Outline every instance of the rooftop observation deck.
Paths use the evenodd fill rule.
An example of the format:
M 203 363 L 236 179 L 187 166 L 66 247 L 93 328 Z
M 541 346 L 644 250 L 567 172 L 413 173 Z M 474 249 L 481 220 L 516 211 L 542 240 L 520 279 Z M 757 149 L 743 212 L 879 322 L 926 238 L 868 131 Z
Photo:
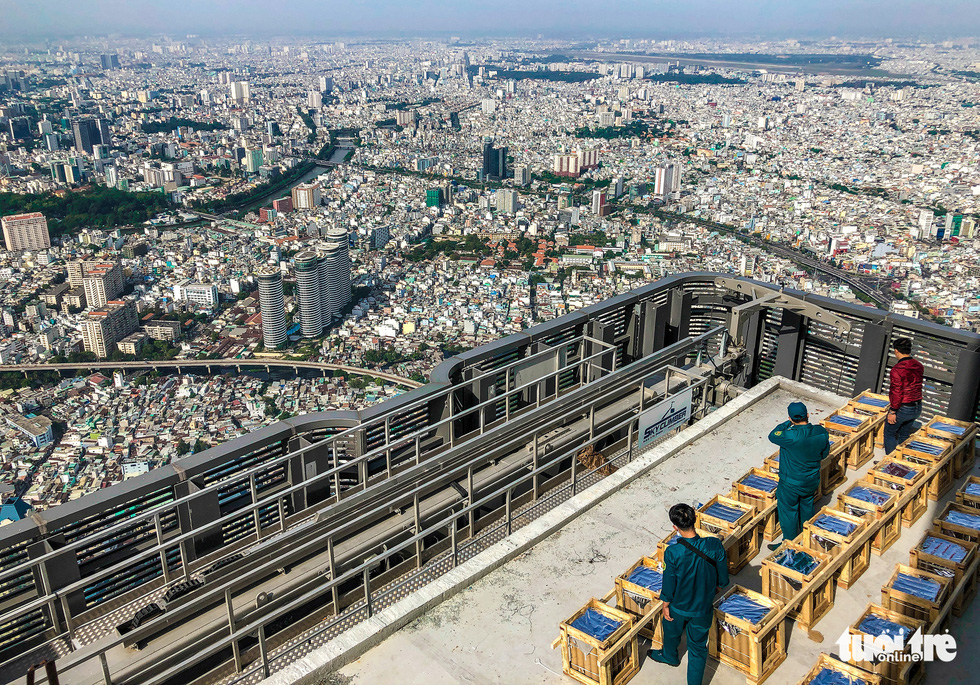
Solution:
M 612 579 L 649 551 L 667 527 L 666 506 L 681 498 L 705 502 L 772 452 L 764 437 L 783 412 L 787 397 L 776 399 L 772 413 L 756 416 L 753 402 L 779 390 L 778 376 L 803 383 L 785 391 L 790 395 L 832 392 L 843 397 L 814 396 L 814 415 L 864 391 L 887 392 L 893 340 L 908 336 L 925 367 L 923 412 L 965 422 L 980 420 L 980 335 L 717 273 L 681 273 L 448 359 L 431 373 L 429 384 L 364 411 L 300 415 L 5 526 L 0 533 L 0 683 L 24 683 L 26 670 L 44 659 L 57 661 L 61 681 L 79 685 L 225 685 L 258 682 L 270 673 L 281 682 L 312 682 L 351 663 L 366 650 L 406 625 L 508 561 L 499 578 L 526 563 L 512 558 L 540 544 L 555 559 L 504 598 L 489 596 L 482 612 L 457 631 L 444 652 L 421 629 L 412 633 L 428 651 L 412 649 L 398 674 L 438 672 L 451 679 L 480 678 L 492 682 L 552 677 L 560 658 L 548 649 L 562 619 L 612 588 Z M 680 399 L 695 423 L 636 459 L 652 406 Z M 576 516 L 608 496 L 612 512 L 599 520 L 622 520 L 621 538 L 602 538 L 590 523 L 604 507 L 575 522 Z M 812 659 L 796 635 L 776 681 Z M 649 478 L 664 482 L 663 497 L 641 496 L 632 513 L 629 499 Z M 916 541 L 914 528 L 878 569 L 890 568 Z M 584 457 L 599 451 L 621 468 L 611 476 Z M 837 610 L 816 627 L 827 636 L 839 628 Z M 499 623 L 529 616 L 514 635 Z M 873 598 L 881 585 L 865 579 L 860 591 Z M 361 682 L 391 681 L 379 671 L 362 676 Z M 735 582 L 758 588 L 758 577 L 750 572 Z M 744 442 L 736 450 L 724 431 Z M 654 671 L 645 663 L 640 681 Z
M 814 423 L 845 404 L 848 398 L 775 377 L 754 388 L 673 437 L 640 453 L 632 462 L 423 589 L 304 657 L 265 681 L 270 685 L 293 683 L 436 685 L 455 683 L 531 683 L 545 685 L 575 682 L 561 673 L 560 650 L 550 648 L 561 623 L 593 597 L 601 598 L 613 588 L 614 578 L 644 555 L 652 555 L 658 542 L 672 531 L 666 511 L 675 502 L 704 503 L 717 493 L 728 494 L 734 481 L 775 451 L 766 437 L 771 427 L 785 419 L 785 406 L 795 398 L 806 401 Z M 881 602 L 881 589 L 898 563 L 908 563 L 909 553 L 960 484 L 961 478 L 938 503 L 930 502 L 927 512 L 881 556 L 872 555 L 870 567 L 849 590 L 837 589 L 834 607 L 807 633 L 787 625 L 788 658 L 767 681 L 773 683 L 798 683 L 816 662 L 820 653 L 838 654 L 836 641 L 870 604 Z M 980 604 L 972 603 L 962 618 L 954 620 L 952 634 L 958 639 L 959 655 L 952 663 L 929 663 L 926 682 L 976 683 L 976 659 L 971 651 Z M 682 644 L 682 667 L 672 669 L 644 658 L 649 642 L 640 640 L 641 668 L 632 683 L 686 683 L 686 655 Z M 705 683 L 723 685 L 745 683 L 745 675 L 710 658 Z M 761 592 L 760 562 L 769 552 L 765 548 L 730 582 Z M 884 454 L 878 447 L 874 458 L 862 467 L 847 471 L 847 481 L 817 503 L 817 508 L 835 503 L 838 495 L 863 476 Z

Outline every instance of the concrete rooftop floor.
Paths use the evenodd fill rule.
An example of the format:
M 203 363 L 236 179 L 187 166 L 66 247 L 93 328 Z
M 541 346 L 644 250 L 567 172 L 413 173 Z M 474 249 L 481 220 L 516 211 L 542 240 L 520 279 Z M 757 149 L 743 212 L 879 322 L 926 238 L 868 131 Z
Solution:
M 601 597 L 613 588 L 613 579 L 643 555 L 653 554 L 657 542 L 671 530 L 667 515 L 668 506 L 680 501 L 699 505 L 718 493 L 727 494 L 733 482 L 751 467 L 758 467 L 774 449 L 765 438 L 772 426 L 784 419 L 787 404 L 798 397 L 780 387 L 571 521 L 551 536 L 415 620 L 322 682 L 349 685 L 384 683 L 435 685 L 454 683 L 522 683 L 548 685 L 575 682 L 561 673 L 560 651 L 549 646 L 558 634 L 558 625 L 593 597 Z M 946 501 L 930 505 L 930 509 L 912 528 L 903 528 L 900 540 L 882 557 L 872 555 L 871 567 L 850 590 L 837 590 L 835 606 L 814 628 L 826 638 L 818 644 L 790 622 L 787 628 L 789 657 L 766 682 L 796 684 L 811 669 L 821 651 L 837 653 L 835 641 L 871 602 L 880 603 L 880 590 L 898 562 L 908 563 L 908 553 Z M 976 660 L 968 656 L 979 605 L 975 601 L 962 619 L 954 619 L 952 634 L 958 639 L 960 657 L 950 664 L 932 664 L 927 670 L 927 682 L 978 683 L 980 676 L 970 672 Z M 639 684 L 686 683 L 686 654 L 678 670 L 644 659 L 640 672 L 631 682 Z M 710 659 L 705 681 L 714 685 L 743 684 L 745 676 Z M 732 582 L 761 592 L 760 562 L 768 552 L 765 548 Z M 825 394 L 822 400 L 806 398 L 814 422 L 844 404 Z M 848 483 L 860 479 L 870 464 L 848 474 Z M 831 504 L 827 495 L 818 505 Z M 945 500 L 952 499 L 958 481 Z M 641 640 L 641 655 L 649 647 Z

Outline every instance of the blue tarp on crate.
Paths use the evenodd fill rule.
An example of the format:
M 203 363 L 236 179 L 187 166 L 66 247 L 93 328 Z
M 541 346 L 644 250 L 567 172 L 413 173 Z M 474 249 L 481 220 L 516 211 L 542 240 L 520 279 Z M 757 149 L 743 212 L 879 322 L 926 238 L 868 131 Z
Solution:
M 915 596 L 928 601 L 935 601 L 942 587 L 939 582 L 928 578 L 923 578 L 899 573 L 892 585 L 893 589 Z
M 823 668 L 820 672 L 816 674 L 812 680 L 810 680 L 808 685 L 868 685 L 866 679 L 853 678 L 846 674 L 838 671 L 827 668 Z
M 980 496 L 980 483 L 967 483 L 964 491 L 967 495 Z
M 980 530 L 980 516 L 969 514 L 951 509 L 943 520 L 954 524 L 978 530 Z
M 908 480 L 913 479 L 919 472 L 919 471 L 911 467 L 894 462 L 890 462 L 876 469 L 878 472 L 884 474 Z
M 859 624 L 858 629 L 863 633 L 877 637 L 884 635 L 891 637 L 901 637 L 903 641 L 912 633 L 911 629 L 876 615 L 871 614 Z
M 732 507 L 716 502 L 707 507 L 702 513 L 728 522 L 733 522 L 737 520 L 747 512 L 735 507 Z
M 719 608 L 724 613 L 746 621 L 753 624 L 758 624 L 766 615 L 771 609 L 754 601 L 747 596 L 742 594 L 735 593 L 723 601 Z
M 916 440 L 912 440 L 907 443 L 907 447 L 911 449 L 933 455 L 938 456 L 946 449 L 945 446 L 938 446 Z
M 586 610 L 583 614 L 572 622 L 571 626 L 601 641 L 606 639 L 623 624 L 619 621 L 605 616 L 591 608 Z
M 855 486 L 846 494 L 850 497 L 879 506 L 884 505 L 891 497 L 891 495 L 860 486 Z
M 749 475 L 742 480 L 741 483 L 746 486 L 770 493 L 776 490 L 779 483 L 775 480 L 756 475 Z
M 939 538 L 927 536 L 920 547 L 922 551 L 933 556 L 939 557 L 955 563 L 960 563 L 964 561 L 968 554 L 968 550 L 964 547 L 958 544 Z
M 838 415 L 833 415 L 827 419 L 829 423 L 850 427 L 856 427 L 860 425 L 862 419 Z
M 856 529 L 857 525 L 849 521 L 825 514 L 821 514 L 813 522 L 815 526 L 823 530 L 835 533 L 843 536 L 850 535 Z
M 791 549 L 784 549 L 776 554 L 771 561 L 781 566 L 798 572 L 804 575 L 810 574 L 820 564 L 812 556 L 799 550 Z
M 633 570 L 627 580 L 630 582 L 653 591 L 659 591 L 662 589 L 663 577 L 662 573 L 654 569 L 642 565 Z
M 857 401 L 860 404 L 882 408 L 889 405 L 889 399 L 860 396 Z
M 937 431 L 951 433 L 960 436 L 964 435 L 966 431 L 965 427 L 958 426 L 941 422 L 931 424 L 930 428 Z

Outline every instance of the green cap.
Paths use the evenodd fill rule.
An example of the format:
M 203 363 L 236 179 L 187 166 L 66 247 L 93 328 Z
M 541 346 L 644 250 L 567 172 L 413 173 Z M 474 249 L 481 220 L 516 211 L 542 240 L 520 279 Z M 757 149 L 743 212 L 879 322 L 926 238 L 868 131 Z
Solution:
M 788 405 L 788 417 L 794 421 L 801 421 L 808 418 L 808 411 L 806 406 L 803 402 L 795 401 Z

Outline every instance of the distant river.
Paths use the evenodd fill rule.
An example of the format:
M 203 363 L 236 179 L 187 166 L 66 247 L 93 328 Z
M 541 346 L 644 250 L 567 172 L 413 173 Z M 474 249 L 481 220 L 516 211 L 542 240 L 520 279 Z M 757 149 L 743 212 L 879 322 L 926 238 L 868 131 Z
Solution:
M 808 63 L 789 60 L 785 63 L 767 62 L 757 62 L 727 59 L 723 55 L 716 58 L 702 57 L 686 57 L 682 54 L 645 55 L 641 54 L 598 52 L 591 51 L 566 51 L 562 53 L 570 57 L 592 59 L 607 62 L 647 62 L 660 63 L 675 62 L 685 65 L 713 66 L 739 70 L 766 70 L 770 72 L 804 72 L 814 74 L 833 74 L 843 76 L 860 76 L 874 78 L 895 78 L 903 75 L 891 74 L 880 69 L 864 65 L 836 63 Z
M 289 195 L 292 188 L 302 183 L 306 183 L 330 169 L 315 164 L 312 168 L 289 186 L 267 194 L 243 206 L 241 209 L 247 212 L 253 211 L 262 206 L 269 206 L 273 200 Z M 328 162 L 339 165 L 343 162 L 344 158 L 351 148 L 343 147 L 337 147 Z

